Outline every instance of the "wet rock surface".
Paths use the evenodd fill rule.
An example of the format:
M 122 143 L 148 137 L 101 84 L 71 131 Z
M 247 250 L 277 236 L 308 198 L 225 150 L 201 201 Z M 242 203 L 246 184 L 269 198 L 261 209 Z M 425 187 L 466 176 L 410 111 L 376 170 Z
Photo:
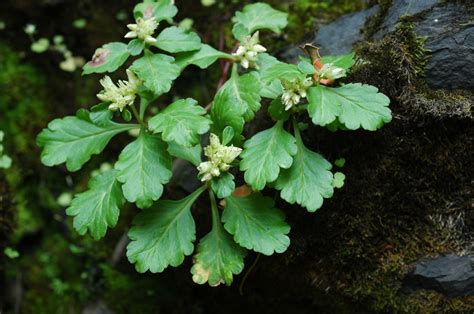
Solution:
M 408 275 L 405 281 L 405 291 L 411 291 L 422 289 L 431 289 L 442 293 L 449 297 L 467 296 L 474 295 L 474 256 L 464 256 L 449 255 L 431 259 L 424 259 L 417 263 L 413 272 Z

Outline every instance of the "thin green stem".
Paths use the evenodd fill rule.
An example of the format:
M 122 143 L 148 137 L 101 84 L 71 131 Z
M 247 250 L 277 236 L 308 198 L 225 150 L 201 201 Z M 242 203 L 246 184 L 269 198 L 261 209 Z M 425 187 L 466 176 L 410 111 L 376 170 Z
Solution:
M 142 124 L 142 127 L 146 128 L 146 125 L 139 114 L 135 106 L 136 105 L 133 105 L 131 106 L 132 112 L 134 116 L 140 124 L 141 126 Z
M 216 199 L 214 193 L 210 187 L 209 189 L 209 195 L 211 203 L 212 219 L 212 227 L 213 229 L 221 227 L 220 218 L 217 205 Z

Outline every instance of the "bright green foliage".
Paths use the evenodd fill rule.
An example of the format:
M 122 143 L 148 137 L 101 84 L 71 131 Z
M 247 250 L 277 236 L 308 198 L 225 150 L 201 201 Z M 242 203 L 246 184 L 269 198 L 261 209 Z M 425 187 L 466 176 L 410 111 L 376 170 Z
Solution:
M 159 35 L 155 44 L 155 46 L 165 51 L 173 53 L 199 50 L 201 47 L 201 41 L 199 37 L 196 33 L 192 32 L 187 32 L 181 28 L 173 26 L 164 29 Z
M 211 232 L 201 239 L 197 247 L 197 253 L 194 258 L 195 262 L 191 270 L 194 282 L 200 284 L 208 282 L 210 286 L 217 286 L 222 283 L 230 286 L 233 280 L 233 275 L 239 274 L 243 270 L 244 262 L 243 262 L 246 252 L 243 248 L 236 244 L 229 233 L 220 226 L 212 228 Z
M 219 51 L 208 45 L 202 44 L 200 49 L 196 51 L 188 52 L 181 53 L 176 56 L 176 64 L 180 67 L 181 71 L 185 68 L 190 65 L 195 65 L 202 69 L 204 69 L 208 67 L 220 58 L 233 59 L 232 55 Z
M 91 113 L 90 111 L 89 117 L 92 123 L 97 124 L 95 125 L 105 126 L 110 123 L 111 120 L 113 116 L 113 112 L 108 109 L 109 105 L 109 104 L 105 103 L 101 103 L 91 108 Z
M 165 19 L 169 23 L 173 23 L 173 18 L 178 12 L 178 8 L 174 5 L 174 1 L 170 0 L 160 0 L 156 1 L 148 0 L 144 0 L 143 3 L 137 4 L 134 9 L 134 14 L 135 18 L 141 17 L 148 18 L 152 16 L 155 17 L 156 21 L 159 22 Z
M 323 202 L 323 198 L 328 198 L 333 196 L 333 176 L 330 170 L 332 168 L 331 164 L 320 155 L 306 148 L 298 132 L 297 131 L 296 142 L 299 149 L 294 157 L 292 166 L 288 169 L 282 170 L 281 174 L 276 181 L 275 188 L 281 190 L 280 196 L 291 204 L 297 203 L 304 207 L 310 212 L 314 212 L 322 206 Z
M 236 16 L 237 24 L 235 25 L 240 25 L 244 26 L 247 31 L 247 35 L 249 35 L 260 29 L 267 29 L 272 31 L 276 33 L 280 33 L 282 29 L 286 27 L 288 14 L 274 9 L 267 4 L 263 3 L 256 3 L 245 6 L 242 12 L 236 12 Z
M 293 162 L 293 156 L 297 153 L 297 148 L 295 138 L 283 129 L 283 122 L 280 121 L 271 128 L 258 133 L 245 143 L 244 150 L 241 155 L 242 160 L 240 164 L 240 170 L 245 171 L 245 181 L 256 190 L 262 190 L 267 182 L 272 182 L 276 180 L 280 172 L 280 168 L 289 169 Z
M 74 221 L 73 225 L 79 234 L 84 235 L 88 230 L 93 239 L 98 239 L 104 236 L 108 227 L 114 227 L 117 223 L 119 216 L 120 207 L 124 204 L 125 200 L 122 194 L 120 184 L 117 180 L 117 171 L 111 170 L 92 178 L 89 183 L 89 190 L 75 196 L 70 206 L 66 211 L 67 215 L 74 216 Z
M 195 100 L 190 98 L 186 99 L 178 100 L 153 117 L 149 122 L 149 128 L 156 133 L 161 133 L 164 140 L 168 142 L 174 142 L 179 145 L 188 147 L 197 145 L 199 143 L 200 135 L 204 134 L 209 131 L 210 120 L 205 117 L 206 110 L 197 104 Z
M 349 129 L 353 130 L 361 128 L 372 131 L 376 130 L 384 124 L 391 121 L 391 112 L 388 106 L 390 101 L 388 97 L 381 93 L 379 93 L 377 88 L 369 85 L 363 85 L 359 83 L 355 83 L 336 88 L 331 88 L 320 85 L 309 89 L 308 99 L 309 103 L 308 110 L 314 124 L 324 126 L 333 122 L 336 118 Z
M 217 286 L 222 283 L 224 283 L 229 286 L 232 283 L 234 274 L 238 274 L 243 270 L 244 264 L 244 258 L 246 254 L 246 250 L 235 243 L 231 236 L 222 226 L 220 221 L 216 203 L 213 195 L 211 193 L 212 215 L 212 221 L 213 223 L 211 232 L 201 239 L 197 248 L 197 253 L 194 257 L 194 264 L 191 270 L 193 277 L 193 281 L 199 284 L 204 284 L 208 282 L 210 286 Z
M 216 178 L 211 181 L 211 187 L 214 192 L 217 196 L 219 198 L 225 198 L 231 195 L 232 191 L 233 193 L 235 189 L 234 176 L 230 173 L 227 172 Z
M 117 42 L 107 44 L 97 50 L 92 59 L 92 60 L 85 64 L 83 70 L 83 75 L 94 73 L 114 72 L 116 70 L 127 60 L 130 55 L 130 51 L 128 49 L 126 44 Z
M 322 60 L 323 64 L 332 63 L 336 66 L 342 68 L 346 70 L 348 70 L 355 64 L 355 60 L 354 58 L 355 54 L 353 52 L 348 54 L 335 56 L 324 56 L 320 59 Z
M 279 62 L 271 66 L 266 69 L 261 71 L 261 78 L 265 84 L 269 84 L 275 80 L 281 80 L 283 79 L 290 82 L 293 82 L 299 79 L 304 79 L 305 76 L 296 65 L 283 63 Z
M 161 272 L 170 265 L 174 267 L 179 266 L 183 261 L 185 256 L 192 254 L 194 247 L 193 243 L 196 239 L 195 230 L 195 223 L 190 211 L 192 205 L 204 189 L 200 188 L 186 198 L 176 201 L 159 201 L 152 207 L 138 214 L 133 222 L 134 226 L 130 230 L 128 234 L 131 241 L 127 248 L 127 256 L 130 262 L 134 263 L 138 272 L 145 272 L 149 269 L 152 273 Z
M 281 210 L 274 208 L 274 203 L 272 199 L 261 195 L 260 193 L 254 193 L 244 197 L 231 196 L 225 199 L 226 203 L 222 218 L 226 230 L 234 236 L 234 240 L 240 245 L 244 247 L 266 255 L 271 255 L 275 252 L 280 253 L 285 252 L 291 242 L 287 235 L 290 231 L 290 227 L 285 221 L 285 215 Z
M 68 170 L 73 171 L 79 170 L 85 162 L 89 160 L 93 154 L 99 154 L 105 147 L 112 137 L 120 133 L 137 127 L 136 125 L 130 124 L 121 124 L 110 122 L 101 126 L 93 124 L 90 119 L 87 112 L 79 112 L 77 116 L 69 116 L 62 119 L 56 119 L 49 123 L 48 128 L 43 130 L 39 135 L 37 141 L 38 145 L 43 147 L 41 158 L 44 165 L 51 166 L 58 165 L 65 162 Z
M 139 272 L 162 272 L 167 266 L 179 266 L 186 256 L 193 255 L 197 229 L 190 208 L 204 190 L 208 190 L 212 217 L 212 230 L 198 242 L 191 270 L 194 283 L 214 286 L 232 283 L 234 276 L 242 272 L 247 248 L 266 255 L 285 252 L 290 244 L 288 235 L 290 228 L 282 211 L 274 207 L 274 201 L 258 192 L 268 187 L 279 189 L 281 198 L 291 204 L 299 204 L 312 213 L 321 207 L 325 198 L 333 197 L 334 189 L 344 186 L 344 174 L 331 172 L 332 165 L 322 156 L 304 145 L 300 132 L 313 131 L 301 118 L 308 112 L 314 124 L 325 127 L 332 131 L 360 129 L 375 130 L 391 120 L 388 98 L 372 86 L 355 83 L 344 85 L 337 80 L 346 76 L 355 62 L 355 54 L 319 57 L 311 47 L 305 47 L 313 59 L 301 58 L 299 64 L 287 64 L 270 55 L 258 36 L 261 29 L 280 33 L 287 23 L 287 14 L 262 3 L 249 4 L 236 14 L 232 31 L 237 42 L 224 45 L 237 47 L 231 52 L 220 51 L 207 44 L 203 44 L 187 19 L 178 24 L 172 22 L 178 11 L 173 0 L 145 0 L 134 8 L 135 23 L 128 26 L 127 38 L 134 38 L 127 43 L 110 43 L 97 50 L 91 61 L 84 66 L 83 74 L 113 72 L 126 63 L 127 80 L 113 81 L 108 75 L 100 81 L 103 88 L 98 97 L 102 102 L 88 110 L 80 110 L 77 115 L 54 120 L 39 135 L 37 141 L 43 148 L 41 159 L 48 167 L 64 163 L 70 171 L 77 171 L 95 154 L 99 154 L 116 134 L 128 131 L 132 138 L 120 154 L 114 168 L 110 167 L 91 179 L 88 191 L 76 195 L 66 213 L 74 216 L 74 226 L 81 235 L 88 232 L 96 239 L 103 237 L 108 228 L 116 225 L 121 208 L 127 200 L 142 210 L 135 217 L 129 233 L 130 243 L 127 248 L 127 257 Z M 205 108 L 186 96 L 166 106 L 157 106 L 158 97 L 171 91 L 173 83 L 187 66 L 194 65 L 204 70 L 218 60 L 222 58 L 220 87 L 209 106 Z M 159 200 L 174 171 L 179 170 L 180 159 L 193 163 L 202 186 L 185 198 L 176 201 Z M 245 126 L 258 115 L 267 114 L 274 122 L 274 126 L 252 135 L 254 127 Z M 240 181 L 239 169 L 248 185 L 236 187 L 234 174 Z M 220 218 L 216 197 L 222 200 L 223 212 Z M 166 21 L 173 26 L 158 28 L 157 22 Z M 133 124 L 116 123 L 116 119 L 137 122 Z M 166 99 L 182 97 L 171 92 Z M 210 131 L 209 146 L 203 138 Z M 337 159 L 335 164 L 340 167 L 344 163 Z M 262 103 L 262 98 L 271 99 Z M 163 30 L 155 36 L 157 29 Z
M 180 75 L 180 70 L 178 66 L 173 63 L 174 58 L 166 55 L 146 53 L 143 57 L 133 62 L 131 70 L 136 73 L 140 79 L 144 81 L 144 86 L 152 92 L 153 92 L 156 97 L 168 92 L 171 88 L 172 82 Z
M 189 161 L 196 166 L 198 166 L 201 162 L 201 160 L 202 148 L 200 144 L 190 147 L 187 147 L 179 145 L 174 142 L 168 142 L 168 151 L 172 156 L 185 160 Z
M 115 167 L 118 171 L 118 181 L 124 184 L 122 187 L 125 198 L 130 202 L 136 203 L 138 208 L 147 208 L 151 206 L 153 202 L 159 199 L 163 192 L 163 185 L 169 182 L 172 175 L 171 168 L 172 166 L 171 157 L 167 151 L 167 146 L 158 136 L 150 135 L 141 130 L 139 137 L 124 148 Z
M 261 99 L 260 94 L 261 86 L 257 78 L 253 73 L 240 76 L 238 74 L 235 66 L 231 77 L 221 88 L 217 94 L 211 110 L 211 119 L 215 122 L 212 128 L 214 134 L 221 134 L 227 126 L 231 126 L 236 134 L 241 134 L 245 121 L 249 121 L 253 119 L 256 113 L 260 108 L 260 103 Z

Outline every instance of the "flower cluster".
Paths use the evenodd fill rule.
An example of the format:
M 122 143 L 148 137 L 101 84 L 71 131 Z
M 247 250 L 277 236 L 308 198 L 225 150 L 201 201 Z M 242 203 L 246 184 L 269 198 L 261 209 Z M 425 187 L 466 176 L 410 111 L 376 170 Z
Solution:
M 127 27 L 131 30 L 123 37 L 128 38 L 137 38 L 143 41 L 148 44 L 156 43 L 157 39 L 152 36 L 157 28 L 158 24 L 155 17 L 151 17 L 147 19 L 139 18 L 136 20 L 136 24 L 128 24 Z
M 346 70 L 342 68 L 334 66 L 334 64 L 332 63 L 328 63 L 323 65 L 321 69 L 319 69 L 317 73 L 319 77 L 319 78 L 323 79 L 332 80 L 332 81 L 346 76 Z
M 209 160 L 200 164 L 197 168 L 199 171 L 199 176 L 202 182 L 211 180 L 214 177 L 220 176 L 221 172 L 227 171 L 230 167 L 230 165 L 240 154 L 242 150 L 241 148 L 235 147 L 233 145 L 229 146 L 225 146 L 221 144 L 219 139 L 217 135 L 210 133 L 210 143 L 204 150 L 205 157 L 206 155 Z
M 285 110 L 287 111 L 289 110 L 299 103 L 301 99 L 306 97 L 307 93 L 306 92 L 307 88 L 313 84 L 312 78 L 307 78 L 303 80 L 298 80 L 294 82 L 283 81 L 283 87 L 282 102 L 285 106 Z
M 104 78 L 100 80 L 100 84 L 105 88 L 101 93 L 97 94 L 97 97 L 102 101 L 106 102 L 110 102 L 109 110 L 115 111 L 119 110 L 122 111 L 128 105 L 132 105 L 135 100 L 138 86 L 141 82 L 133 72 L 127 69 L 126 71 L 128 79 L 128 81 L 119 80 L 116 86 L 109 76 L 105 76 Z
M 233 53 L 233 56 L 237 57 L 241 64 L 243 68 L 248 69 L 249 67 L 253 68 L 257 68 L 256 64 L 258 53 L 262 53 L 268 50 L 266 48 L 259 44 L 259 33 L 258 31 L 251 36 L 248 36 L 243 40 L 235 53 Z

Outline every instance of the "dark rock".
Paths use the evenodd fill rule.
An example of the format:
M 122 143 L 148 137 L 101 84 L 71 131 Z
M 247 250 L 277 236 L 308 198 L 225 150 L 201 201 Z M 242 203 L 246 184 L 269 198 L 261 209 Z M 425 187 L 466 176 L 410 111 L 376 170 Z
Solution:
M 422 0 L 418 1 L 400 0 L 395 0 L 372 39 L 378 40 L 395 30 L 396 25 L 402 17 L 414 17 L 415 31 L 418 36 L 426 37 L 425 49 L 429 52 L 430 57 L 426 70 L 426 80 L 429 86 L 433 88 L 462 89 L 474 89 L 474 80 L 471 79 L 474 72 L 474 59 L 472 55 L 474 51 L 474 23 L 472 23 L 472 14 L 465 5 L 458 3 L 443 3 L 439 0 Z M 381 11 L 377 5 L 367 10 L 345 15 L 333 22 L 320 28 L 314 35 L 313 44 L 321 48 L 321 53 L 330 55 L 347 53 L 351 51 L 354 44 L 364 39 L 362 31 L 368 19 Z M 290 46 L 279 56 L 290 62 L 296 62 L 303 53 L 297 46 Z
M 411 16 L 415 15 L 432 8 L 437 4 L 441 2 L 440 0 L 415 0 L 417 1 L 409 0 L 395 0 L 389 10 L 383 22 L 374 36 L 375 39 L 380 39 L 388 33 L 393 31 L 396 25 L 402 16 Z
M 316 33 L 314 43 L 320 47 L 320 51 L 322 54 L 331 55 L 343 54 L 351 51 L 353 44 L 363 39 L 362 30 L 367 19 L 373 16 L 379 12 L 379 6 L 375 6 L 367 10 L 345 15 L 328 25 L 322 26 L 317 34 Z
M 339 18 L 330 24 L 322 26 L 319 30 L 316 31 L 312 37 L 314 38 L 313 43 L 320 48 L 320 52 L 324 55 L 330 55 L 343 54 L 351 51 L 354 43 L 363 39 L 362 29 L 368 18 L 372 17 L 379 12 L 379 6 L 377 5 L 367 10 L 366 10 L 345 15 Z M 297 46 L 293 45 L 288 48 L 279 56 L 289 62 L 297 62 L 300 55 L 304 55 L 303 51 Z
M 431 56 L 426 69 L 426 78 L 429 85 L 436 88 L 461 88 L 470 89 L 474 88 L 474 81 L 471 74 L 474 73 L 474 23 L 472 23 L 472 17 L 464 6 L 460 4 L 447 4 L 446 6 L 436 7 L 427 13 L 416 25 L 415 31 L 420 36 L 428 36 L 424 47 L 430 52 Z
M 435 290 L 449 297 L 469 296 L 474 294 L 474 270 L 473 266 L 474 260 L 474 256 L 466 256 L 448 255 L 432 259 L 424 259 L 417 263 L 413 272 L 407 276 L 404 287 L 406 291 L 411 291 L 421 289 L 426 289 Z

